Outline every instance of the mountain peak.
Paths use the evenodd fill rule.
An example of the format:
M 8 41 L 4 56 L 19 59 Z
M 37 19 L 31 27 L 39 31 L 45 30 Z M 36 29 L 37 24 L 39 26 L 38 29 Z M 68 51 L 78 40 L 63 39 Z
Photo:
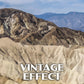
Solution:
M 19 42 L 23 44 L 34 45 L 39 45 L 37 44 L 44 45 L 62 45 L 66 46 L 73 45 L 84 45 L 84 33 L 79 31 L 72 30 L 67 28 L 60 28 L 53 23 L 48 21 L 47 21 L 37 18 L 33 15 L 19 10 L 13 9 L 1 9 L 0 12 L 0 35 L 1 39 L 3 37 L 7 37 L 11 39 L 16 42 Z

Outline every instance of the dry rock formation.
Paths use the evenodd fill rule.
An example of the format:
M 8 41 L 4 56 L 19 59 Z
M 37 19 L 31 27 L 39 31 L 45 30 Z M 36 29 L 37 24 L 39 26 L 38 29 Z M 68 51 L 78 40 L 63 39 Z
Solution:
M 67 28 L 60 28 L 54 24 L 50 22 L 37 18 L 34 16 L 28 13 L 26 13 L 22 11 L 14 9 L 1 9 L 0 12 L 0 37 L 8 37 L 17 42 L 20 42 L 24 44 L 28 44 L 39 45 L 39 44 L 42 45 L 63 45 L 67 46 L 72 45 L 84 45 L 84 33 L 79 31 L 72 30 Z
M 0 84 L 84 84 L 84 32 L 77 31 L 66 28 L 60 28 L 54 24 L 50 22 L 37 18 L 36 17 L 32 15 L 19 10 L 13 9 L 0 9 Z M 59 63 L 63 63 L 64 65 L 64 71 L 61 75 L 60 81 L 43 81 L 39 79 L 38 81 L 32 80 L 34 81 L 23 81 L 22 78 L 22 73 L 20 65 L 21 63 L 26 64 L 26 63 L 35 64 L 39 63 L 46 64 Z
M 53 84 L 83 84 L 84 82 L 84 47 L 76 46 L 72 46 L 68 48 L 67 48 L 63 46 L 51 46 L 35 45 L 36 46 L 28 45 L 21 45 L 20 43 L 16 43 L 8 38 L 4 38 L 0 39 L 0 84 L 48 84 L 46 83 Z M 36 81 L 35 80 L 31 81 L 23 81 L 22 78 L 22 71 L 20 65 L 21 63 L 25 64 L 26 63 L 35 64 L 40 63 L 45 64 L 62 63 L 63 63 L 64 67 L 64 72 L 62 72 L 61 76 L 60 81 L 44 81 L 40 80 Z

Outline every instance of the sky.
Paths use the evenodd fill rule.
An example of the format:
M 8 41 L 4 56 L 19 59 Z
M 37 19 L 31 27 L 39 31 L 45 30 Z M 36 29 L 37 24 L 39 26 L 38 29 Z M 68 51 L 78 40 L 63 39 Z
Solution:
M 0 8 L 12 8 L 19 9 L 32 14 L 37 15 L 45 13 L 51 13 L 49 12 L 54 13 L 61 13 L 76 12 L 84 12 L 84 0 L 0 0 Z

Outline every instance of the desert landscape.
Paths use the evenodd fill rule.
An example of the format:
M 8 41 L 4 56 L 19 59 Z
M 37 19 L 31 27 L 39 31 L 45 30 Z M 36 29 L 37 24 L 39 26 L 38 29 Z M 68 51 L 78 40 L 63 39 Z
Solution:
M 53 23 L 37 18 L 34 16 L 28 13 L 26 13 L 22 11 L 14 9 L 1 9 L 0 12 L 0 84 L 48 84 L 46 83 L 53 84 L 84 84 L 84 32 L 73 30 L 66 28 L 61 28 L 57 26 Z M 62 63 L 64 66 L 64 72 L 62 72 L 60 79 L 60 81 L 42 81 L 40 78 L 37 82 L 36 80 L 30 81 L 23 81 L 22 78 L 22 73 L 20 65 L 21 63 L 25 64 L 28 63 L 32 64 L 36 64 L 40 63 L 45 64 Z

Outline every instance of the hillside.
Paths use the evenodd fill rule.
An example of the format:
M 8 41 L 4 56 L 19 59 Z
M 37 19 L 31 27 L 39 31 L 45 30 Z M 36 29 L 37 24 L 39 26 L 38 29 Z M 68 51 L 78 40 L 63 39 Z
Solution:
M 3 37 L 8 37 L 13 40 L 13 41 L 23 43 L 21 44 L 36 45 L 63 45 L 67 46 L 72 45 L 84 45 L 84 33 L 79 31 L 72 30 L 67 28 L 61 28 L 55 25 L 54 23 L 50 22 L 37 18 L 31 14 L 18 10 L 14 9 L 1 9 L 0 12 L 0 35 L 1 39 Z
M 36 46 L 28 45 L 24 45 L 24 46 L 19 43 L 17 43 L 13 41 L 8 38 L 4 38 L 0 39 L 0 68 L 1 66 L 0 71 L 0 84 L 48 84 L 46 83 L 53 84 L 83 84 L 84 82 L 84 78 L 83 80 L 84 76 L 84 47 L 82 46 L 83 47 L 77 46 L 72 46 L 69 48 L 67 48 L 63 46 L 48 46 L 34 45 Z M 62 72 L 61 76 L 60 81 L 43 81 L 39 79 L 38 81 L 32 80 L 34 81 L 23 81 L 22 78 L 22 72 L 20 66 L 21 63 L 26 64 L 24 63 L 37 64 L 39 63 L 44 64 L 48 64 L 59 63 L 63 63 L 64 68 L 64 72 Z

